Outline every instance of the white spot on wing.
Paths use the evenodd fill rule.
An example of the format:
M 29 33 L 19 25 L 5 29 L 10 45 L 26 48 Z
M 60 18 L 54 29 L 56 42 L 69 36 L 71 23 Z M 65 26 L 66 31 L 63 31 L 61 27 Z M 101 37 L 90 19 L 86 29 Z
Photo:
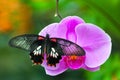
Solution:
M 51 50 L 50 56 L 53 56 L 51 55 L 53 54 Z
M 38 45 L 37 50 L 41 49 L 41 46 L 39 46 Z
M 39 49 L 38 52 L 38 54 L 41 54 L 41 49 Z
M 52 49 L 51 47 L 51 51 L 50 56 L 54 57 L 52 58 L 57 58 L 58 54 L 53 47 Z
M 54 53 L 55 51 L 55 49 L 53 48 L 51 48 Z
M 34 55 L 36 55 L 36 50 L 33 51 Z
M 53 54 L 53 57 L 55 57 L 55 54 Z
M 57 56 L 58 55 L 54 54 L 54 57 L 57 58 Z
M 41 46 L 38 46 L 37 49 L 36 49 L 33 51 L 34 55 L 38 55 L 41 54 Z
M 58 56 L 58 53 L 56 51 L 56 56 Z

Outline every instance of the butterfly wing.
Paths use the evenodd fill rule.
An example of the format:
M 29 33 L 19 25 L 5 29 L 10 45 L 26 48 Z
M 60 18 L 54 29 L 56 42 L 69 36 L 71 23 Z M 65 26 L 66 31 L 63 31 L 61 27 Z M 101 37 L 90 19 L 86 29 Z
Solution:
M 38 40 L 38 35 L 30 34 L 23 34 L 25 35 L 20 35 L 13 38 L 9 41 L 9 45 L 12 47 L 18 48 L 23 50 L 30 51 L 31 48 L 30 48 L 33 43 L 33 42 Z
M 47 55 L 47 64 L 51 66 L 56 66 L 57 62 L 58 64 L 63 55 L 68 56 L 73 56 L 71 55 L 76 56 L 84 56 L 85 55 L 85 51 L 78 45 L 70 41 L 64 39 L 58 38 L 50 38 L 50 40 L 49 45 L 51 46 L 47 46 L 48 48 L 47 53 L 50 53 L 48 54 Z
M 58 47 L 60 47 L 62 49 L 63 55 L 68 55 L 68 56 L 72 55 L 81 56 L 85 55 L 85 51 L 82 49 L 84 48 L 82 48 L 78 45 L 70 41 L 64 39 L 58 38 L 56 38 L 56 42 L 58 43 Z
M 42 64 L 44 57 L 44 37 L 43 36 L 39 36 L 38 39 L 39 40 L 34 41 L 31 46 L 30 56 L 32 61 L 34 65 L 38 64 Z
M 13 38 L 9 41 L 9 45 L 12 47 L 18 48 L 24 50 L 29 51 L 30 52 L 30 56 L 33 63 L 34 64 L 41 64 L 43 60 L 43 52 L 44 38 L 45 37 L 33 34 L 26 34 L 18 36 L 17 36 Z
M 50 40 L 46 48 L 47 58 L 46 57 L 47 61 L 47 65 L 50 66 L 56 66 L 57 62 L 58 64 L 59 62 L 62 57 L 61 58 L 62 50 L 61 49 L 56 42 L 50 39 Z
M 34 64 L 42 64 L 44 57 L 44 45 L 43 47 L 44 43 L 44 40 L 38 40 L 34 42 L 31 47 L 30 56 L 33 63 Z

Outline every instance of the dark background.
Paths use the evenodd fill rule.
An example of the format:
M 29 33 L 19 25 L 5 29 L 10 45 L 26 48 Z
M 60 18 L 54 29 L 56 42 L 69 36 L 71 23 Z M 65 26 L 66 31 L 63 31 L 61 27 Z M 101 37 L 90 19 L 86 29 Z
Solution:
M 0 80 L 120 80 L 120 0 L 60 0 L 59 5 L 59 10 L 63 18 L 64 17 L 71 15 L 76 15 L 84 19 L 87 23 L 91 23 L 95 24 L 99 26 L 103 29 L 111 36 L 113 45 L 111 55 L 109 59 L 102 65 L 100 70 L 95 72 L 90 72 L 82 69 L 73 71 L 72 70 L 68 70 L 62 74 L 61 74 L 57 76 L 53 77 L 46 75 L 43 67 L 39 66 L 32 66 L 32 64 L 29 57 L 27 52 L 17 49 L 9 47 L 8 44 L 9 39 L 17 35 L 26 33 L 37 34 L 39 33 L 41 29 L 50 24 L 51 23 L 58 22 L 61 20 L 57 17 L 54 17 L 55 12 L 56 4 L 55 0 L 0 0 Z

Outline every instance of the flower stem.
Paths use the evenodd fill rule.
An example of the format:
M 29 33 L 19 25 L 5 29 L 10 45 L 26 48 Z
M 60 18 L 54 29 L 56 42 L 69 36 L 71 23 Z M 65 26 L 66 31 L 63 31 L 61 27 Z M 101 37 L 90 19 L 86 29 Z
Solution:
M 62 18 L 60 14 L 58 8 L 59 10 L 59 0 L 56 0 L 56 11 L 54 16 L 56 17 L 57 15 L 61 20 Z

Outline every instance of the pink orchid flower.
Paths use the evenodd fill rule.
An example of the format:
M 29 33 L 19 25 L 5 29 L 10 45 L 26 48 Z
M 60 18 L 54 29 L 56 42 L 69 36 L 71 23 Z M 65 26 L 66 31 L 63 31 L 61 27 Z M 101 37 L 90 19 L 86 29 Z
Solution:
M 109 58 L 111 51 L 111 47 L 112 45 L 110 36 L 102 30 L 102 29 L 95 25 L 90 23 L 85 23 L 84 20 L 76 16 L 68 16 L 60 21 L 60 23 L 53 23 L 45 27 L 39 34 L 39 35 L 46 36 L 46 34 L 49 34 L 51 38 L 53 37 L 62 38 L 73 42 L 77 44 L 84 49 L 85 53 L 86 53 L 85 56 L 62 56 L 62 58 L 58 64 L 57 63 L 56 67 L 52 66 L 48 66 L 46 63 L 46 60 L 43 61 L 42 66 L 45 68 L 46 74 L 53 76 L 57 75 L 62 73 L 68 69 L 78 69 L 82 68 L 86 70 L 92 71 L 96 71 L 99 70 L 100 66 Z

